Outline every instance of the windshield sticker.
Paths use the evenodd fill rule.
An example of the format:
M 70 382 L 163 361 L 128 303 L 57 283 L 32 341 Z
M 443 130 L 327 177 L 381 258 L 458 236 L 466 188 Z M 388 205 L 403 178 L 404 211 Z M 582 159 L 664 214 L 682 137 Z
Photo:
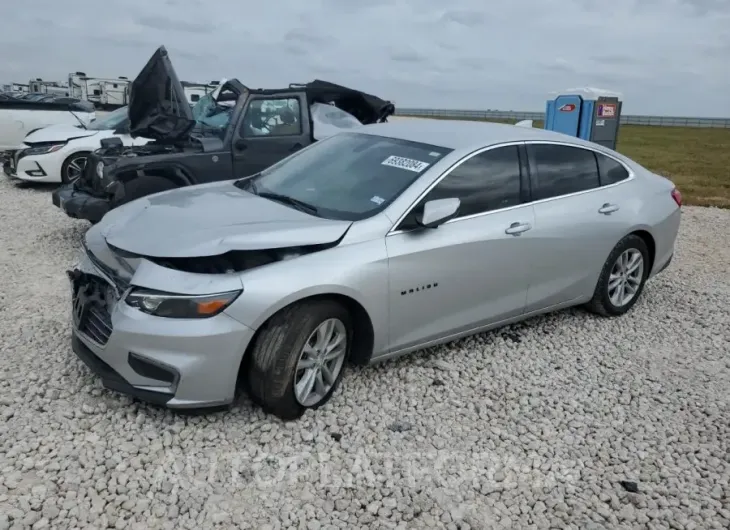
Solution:
M 434 157 L 442 156 L 441 155 L 441 153 L 437 152 L 431 152 L 430 151 L 429 156 Z
M 375 196 L 370 199 L 371 201 L 372 202 L 378 205 L 382 205 L 381 204 L 386 201 L 382 198 L 378 196 Z
M 424 171 L 430 164 L 425 162 L 398 156 L 390 156 L 380 164 L 388 166 L 395 167 L 418 173 Z

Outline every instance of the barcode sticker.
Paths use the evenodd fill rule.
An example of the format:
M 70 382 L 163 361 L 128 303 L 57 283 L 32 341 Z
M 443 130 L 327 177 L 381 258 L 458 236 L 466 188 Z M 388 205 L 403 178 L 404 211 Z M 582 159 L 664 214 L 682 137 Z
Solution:
M 395 156 L 393 155 L 384 160 L 381 164 L 388 166 L 395 167 L 418 173 L 423 171 L 431 164 L 420 161 L 403 157 Z

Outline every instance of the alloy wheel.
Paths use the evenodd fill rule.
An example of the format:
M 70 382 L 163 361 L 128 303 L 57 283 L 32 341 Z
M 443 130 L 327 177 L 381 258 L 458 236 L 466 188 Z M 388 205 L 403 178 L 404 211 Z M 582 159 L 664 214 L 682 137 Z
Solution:
M 69 161 L 66 168 L 66 172 L 67 182 L 72 182 L 76 180 L 82 176 L 88 162 L 88 157 L 84 156 L 80 156 L 74 158 Z
M 622 307 L 629 303 L 635 297 L 639 290 L 643 281 L 644 267 L 644 261 L 642 253 L 639 250 L 631 248 L 626 250 L 620 254 L 613 266 L 608 281 L 608 293 L 611 303 L 616 307 Z
M 301 351 L 296 369 L 294 383 L 294 391 L 297 402 L 304 407 L 310 407 L 316 405 L 325 398 L 335 384 L 342 369 L 347 351 L 347 331 L 343 322 L 336 318 L 330 318 L 321 323 L 310 335 Z

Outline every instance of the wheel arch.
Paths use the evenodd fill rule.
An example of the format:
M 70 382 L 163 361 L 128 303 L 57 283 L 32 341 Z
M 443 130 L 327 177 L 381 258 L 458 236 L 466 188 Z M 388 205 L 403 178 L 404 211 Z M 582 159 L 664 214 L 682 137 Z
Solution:
M 65 182 L 64 172 L 68 163 L 75 157 L 82 155 L 86 155 L 88 165 L 89 159 L 95 148 L 88 145 L 79 145 L 68 150 L 62 153 L 63 157 L 60 160 L 58 167 L 59 176 L 62 182 Z
M 320 300 L 333 300 L 343 305 L 353 318 L 353 336 L 351 341 L 352 347 L 350 362 L 357 365 L 363 365 L 368 363 L 372 357 L 375 338 L 375 331 L 373 321 L 365 306 L 355 293 L 351 293 L 341 289 L 330 289 L 316 292 L 310 292 L 298 293 L 273 306 L 252 326 L 255 330 L 254 336 L 248 345 L 244 353 L 241 365 L 243 367 L 250 356 L 249 354 L 259 335 L 273 317 L 285 309 L 304 302 Z
M 649 254 L 649 263 L 647 269 L 647 274 L 651 274 L 653 270 L 654 265 L 656 256 L 656 241 L 654 237 L 648 229 L 648 227 L 642 227 L 634 230 L 626 235 L 635 235 L 639 237 L 643 240 L 647 247 Z

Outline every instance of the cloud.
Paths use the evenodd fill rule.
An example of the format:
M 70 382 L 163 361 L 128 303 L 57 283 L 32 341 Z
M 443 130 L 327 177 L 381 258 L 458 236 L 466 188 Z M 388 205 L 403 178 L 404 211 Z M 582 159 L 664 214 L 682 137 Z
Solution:
M 301 45 L 319 47 L 334 43 L 329 36 L 315 34 L 304 28 L 295 28 L 286 32 L 283 38 L 286 41 L 294 43 L 296 45 Z
M 211 32 L 215 30 L 215 26 L 207 22 L 194 22 L 174 19 L 164 16 L 148 15 L 137 18 L 136 22 L 141 26 L 153 29 L 171 32 L 177 32 L 198 33 L 203 34 Z
M 515 0 L 498 3 L 470 0 L 449 3 L 433 0 L 327 0 L 260 2 L 181 0 L 105 0 L 102 8 L 98 0 L 74 0 L 74 10 L 54 0 L 35 0 L 32 9 L 21 4 L 3 12 L 3 29 L 0 33 L 0 80 L 25 82 L 34 77 L 63 80 L 69 72 L 80 71 L 99 77 L 135 76 L 159 44 L 166 46 L 180 78 L 194 82 L 236 76 L 249 86 L 278 87 L 319 77 L 367 91 L 409 107 L 542 110 L 550 92 L 572 86 L 595 86 L 624 93 L 624 112 L 640 114 L 730 115 L 727 88 L 730 84 L 730 3 L 726 0 L 615 0 L 605 4 L 590 0 Z
M 445 12 L 440 19 L 445 22 L 451 22 L 471 28 L 475 28 L 485 24 L 486 17 L 485 13 L 473 10 L 451 10 Z
M 428 61 L 427 57 L 423 54 L 416 51 L 412 49 L 405 48 L 403 49 L 392 49 L 389 54 L 390 59 L 397 62 L 402 63 L 418 63 Z

